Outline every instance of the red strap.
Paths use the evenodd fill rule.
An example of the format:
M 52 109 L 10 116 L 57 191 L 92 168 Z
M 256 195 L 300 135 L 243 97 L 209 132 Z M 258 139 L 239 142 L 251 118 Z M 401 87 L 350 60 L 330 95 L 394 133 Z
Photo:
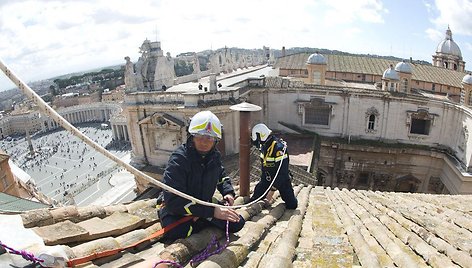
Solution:
M 186 216 L 171 224 L 167 226 L 162 228 L 149 236 L 139 241 L 125 247 L 98 252 L 82 257 L 73 259 L 67 261 L 67 267 L 74 267 L 77 265 L 81 264 L 100 258 L 108 256 L 114 255 L 122 251 L 136 246 L 142 243 L 163 235 L 167 232 L 179 225 L 192 219 L 192 216 Z

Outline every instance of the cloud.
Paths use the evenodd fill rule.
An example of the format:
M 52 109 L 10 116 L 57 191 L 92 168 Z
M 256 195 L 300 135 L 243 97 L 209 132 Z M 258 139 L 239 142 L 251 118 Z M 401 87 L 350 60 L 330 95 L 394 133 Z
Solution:
M 326 0 L 322 1 L 327 10 L 324 15 L 325 24 L 330 25 L 345 24 L 349 24 L 357 22 L 378 23 L 384 23 L 383 15 L 389 12 L 385 7 L 384 9 L 382 2 L 377 0 L 343 1 L 345 0 Z
M 446 26 L 449 25 L 454 34 L 460 34 L 470 36 L 472 36 L 472 21 L 470 17 L 472 13 L 472 1 L 468 0 L 435 0 L 435 7 L 438 13 L 437 17 L 434 17 L 432 20 L 436 27 L 444 30 Z
M 442 32 L 436 29 L 431 28 L 427 28 L 425 32 L 429 39 L 437 43 L 444 39 L 445 34 Z

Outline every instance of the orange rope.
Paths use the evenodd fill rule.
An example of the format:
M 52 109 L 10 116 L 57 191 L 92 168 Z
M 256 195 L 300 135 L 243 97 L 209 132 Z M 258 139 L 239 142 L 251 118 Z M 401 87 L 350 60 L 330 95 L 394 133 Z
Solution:
M 109 256 L 114 255 L 122 251 L 127 249 L 132 248 L 142 243 L 163 235 L 167 232 L 179 225 L 192 219 L 192 216 L 186 216 L 171 224 L 159 230 L 147 237 L 139 241 L 125 247 L 93 253 L 89 255 L 83 257 L 72 259 L 66 262 L 68 267 L 74 267 L 77 265 L 81 264 L 100 258 Z

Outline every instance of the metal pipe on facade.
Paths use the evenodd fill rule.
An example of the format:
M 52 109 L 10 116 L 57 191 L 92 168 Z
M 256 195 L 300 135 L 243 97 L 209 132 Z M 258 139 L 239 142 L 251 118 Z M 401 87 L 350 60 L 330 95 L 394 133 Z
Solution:
M 259 106 L 245 102 L 239 104 L 231 106 L 230 109 L 240 112 L 240 126 L 239 167 L 240 172 L 239 189 L 239 195 L 244 197 L 249 195 L 250 161 L 250 148 L 251 144 L 250 139 L 250 112 L 262 110 Z

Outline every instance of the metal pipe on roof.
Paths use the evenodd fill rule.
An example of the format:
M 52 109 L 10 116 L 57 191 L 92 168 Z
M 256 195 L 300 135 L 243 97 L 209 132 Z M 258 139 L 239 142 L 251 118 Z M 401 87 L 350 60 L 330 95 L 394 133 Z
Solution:
M 249 161 L 250 157 L 250 148 L 251 144 L 250 139 L 250 112 L 262 110 L 259 106 L 245 102 L 239 104 L 231 106 L 230 109 L 240 112 L 240 126 L 239 167 L 240 172 L 239 189 L 239 195 L 244 197 L 249 195 L 249 189 L 250 165 Z

